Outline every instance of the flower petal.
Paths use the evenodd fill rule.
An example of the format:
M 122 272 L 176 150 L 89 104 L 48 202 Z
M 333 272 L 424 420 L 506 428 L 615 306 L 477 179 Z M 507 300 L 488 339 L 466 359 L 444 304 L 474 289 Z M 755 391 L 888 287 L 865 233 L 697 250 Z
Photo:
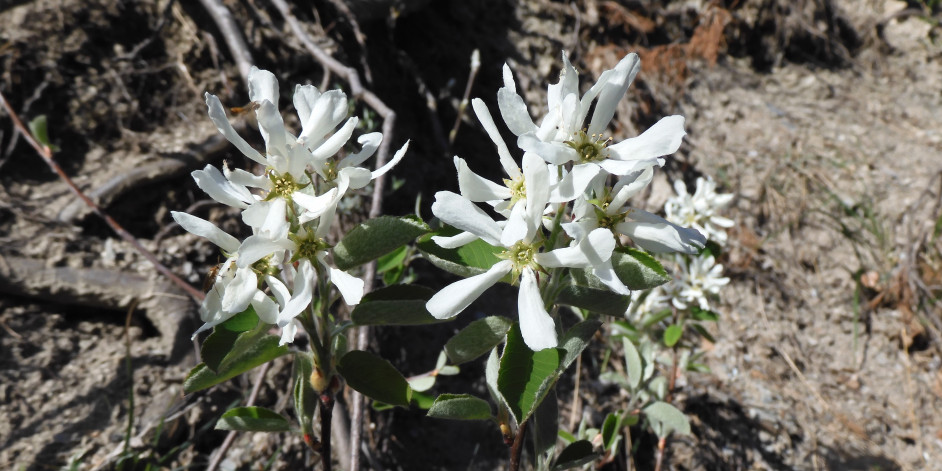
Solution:
M 512 265 L 510 261 L 505 260 L 497 263 L 486 272 L 450 284 L 437 293 L 427 302 L 426 307 L 433 317 L 440 319 L 445 319 L 453 317 L 465 309 L 488 288 L 496 283 L 512 270 Z
M 409 146 L 410 141 L 408 139 L 405 144 L 395 153 L 393 158 L 380 168 L 375 170 L 371 174 L 371 181 L 385 174 L 398 164 L 403 158 Z
M 528 234 L 526 238 L 528 241 L 534 235 L 536 228 L 539 224 L 544 213 L 550 196 L 549 170 L 545 161 L 535 154 L 529 152 L 524 154 L 523 159 L 523 170 L 526 193 L 527 220 L 529 227 Z
M 663 118 L 639 136 L 625 140 L 608 147 L 610 154 L 614 154 L 611 158 L 618 160 L 645 160 L 660 157 L 674 153 L 679 149 L 684 135 L 684 116 L 675 115 Z
M 528 268 L 522 271 L 518 299 L 518 313 L 521 333 L 527 346 L 534 351 L 556 347 L 558 344 L 555 323 L 546 310 L 542 299 L 540 295 L 539 288 L 532 270 Z
M 314 159 L 322 160 L 334 155 L 344 146 L 352 135 L 359 120 L 357 117 L 351 117 L 346 121 L 344 125 L 319 146 L 313 150 L 312 155 Z
M 360 151 L 356 153 L 347 156 L 340 161 L 337 166 L 340 169 L 354 166 L 358 166 L 373 155 L 382 143 L 383 137 L 382 133 L 374 132 L 360 136 L 357 141 L 362 146 Z
M 191 233 L 205 238 L 219 247 L 228 253 L 233 253 L 238 250 L 240 242 L 234 237 L 220 229 L 210 222 L 187 213 L 172 211 L 171 214 L 173 218 L 182 228 Z
M 266 237 L 257 235 L 253 235 L 244 240 L 238 250 L 239 254 L 237 265 L 241 268 L 247 267 L 259 260 L 276 252 L 284 250 L 289 250 L 294 248 L 294 244 L 288 240 L 271 240 Z
M 512 195 L 510 191 L 506 186 L 500 185 L 484 178 L 471 171 L 466 162 L 458 156 L 454 156 L 454 162 L 457 170 L 459 187 L 462 196 L 473 202 L 482 202 L 509 199 Z
M 554 187 L 550 195 L 550 203 L 562 203 L 571 201 L 582 195 L 592 180 L 600 173 L 601 169 L 597 164 L 591 163 L 586 163 L 573 166 L 572 170 L 564 176 L 562 180 Z
M 535 134 L 527 133 L 519 137 L 517 143 L 520 148 L 528 152 L 532 152 L 538 155 L 550 164 L 561 165 L 576 159 L 578 155 L 574 149 L 562 143 L 540 141 Z
M 225 287 L 221 302 L 221 306 L 223 311 L 235 314 L 242 312 L 246 309 L 258 290 L 257 285 L 257 278 L 254 272 L 248 268 L 241 268 L 236 270 L 235 276 L 229 284 Z
M 498 105 L 502 118 L 512 133 L 518 136 L 528 132 L 535 132 L 537 128 L 529 114 L 527 107 L 522 97 L 517 94 L 511 71 L 508 65 L 504 63 L 503 72 L 505 86 L 499 89 L 498 94 Z
M 315 280 L 314 270 L 309 260 L 300 260 L 298 270 L 294 278 L 294 289 L 291 297 L 278 315 L 278 325 L 283 326 L 288 324 L 309 305 L 312 299 Z
M 704 236 L 694 229 L 686 228 L 676 225 L 656 215 L 642 210 L 632 209 L 628 216 L 630 220 L 620 223 L 615 227 L 618 231 L 630 237 L 634 242 L 645 250 L 654 253 L 677 252 L 695 254 L 705 246 L 706 240 Z
M 588 134 L 600 134 L 607 128 L 613 117 L 617 104 L 624 96 L 628 88 L 640 69 L 640 60 L 637 54 L 632 53 L 625 56 L 607 76 L 599 80 L 598 98 L 589 127 Z M 582 105 L 588 110 L 588 105 L 584 97 Z M 593 89 L 585 94 L 591 98 Z
M 256 150 L 249 145 L 247 141 L 238 134 L 232 126 L 219 99 L 214 95 L 206 93 L 205 98 L 208 108 L 208 113 L 210 118 L 216 126 L 218 131 L 231 143 L 237 147 L 245 156 L 256 162 L 266 166 L 269 165 L 268 161 Z
M 330 267 L 330 282 L 340 291 L 345 303 L 351 306 L 358 305 L 362 298 L 364 287 L 364 281 L 336 268 Z
M 248 75 L 248 82 L 249 96 L 251 101 L 260 103 L 266 100 L 274 104 L 276 108 L 279 100 L 279 91 L 277 78 L 269 71 L 260 69 L 253 65 Z
M 446 223 L 461 230 L 473 233 L 493 245 L 499 245 L 502 231 L 496 222 L 482 210 L 466 198 L 453 192 L 441 191 L 435 194 L 436 199 L 432 206 L 432 213 Z
M 432 239 L 436 244 L 443 248 L 457 248 L 468 244 L 480 238 L 476 235 L 469 232 L 462 232 L 454 236 L 449 237 L 439 236 L 433 236 Z
M 244 209 L 249 206 L 249 202 L 253 202 L 254 199 L 249 191 L 243 185 L 241 188 L 224 177 L 220 171 L 211 165 L 207 165 L 204 169 L 191 172 L 192 176 L 200 188 L 216 201 L 230 206 Z
M 549 252 L 540 253 L 535 256 L 535 261 L 542 266 L 549 268 L 562 267 L 587 268 L 601 264 L 605 261 L 610 259 L 616 244 L 612 232 L 604 228 L 599 228 L 592 231 L 574 246 L 557 249 Z
M 252 299 L 251 304 L 259 318 L 264 323 L 273 325 L 277 324 L 279 308 L 278 304 L 269 297 L 260 291 L 256 291 Z
M 489 112 L 487 107 L 479 97 L 472 100 L 472 107 L 476 115 L 490 138 L 496 146 L 501 164 L 509 177 L 514 178 L 520 175 L 520 171 L 516 163 L 513 159 L 507 146 L 500 134 Z
M 530 231 L 530 225 L 527 219 L 526 208 L 524 204 L 517 204 L 513 207 L 501 234 L 500 244 L 508 248 L 518 241 L 529 239 Z

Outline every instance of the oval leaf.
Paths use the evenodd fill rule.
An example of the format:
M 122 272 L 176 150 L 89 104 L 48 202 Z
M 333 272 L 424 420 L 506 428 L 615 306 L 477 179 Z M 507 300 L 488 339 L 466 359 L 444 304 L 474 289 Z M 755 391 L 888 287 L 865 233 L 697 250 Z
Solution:
M 672 405 L 665 402 L 655 402 L 644 408 L 643 411 L 652 425 L 652 429 L 659 438 L 666 438 L 670 433 L 675 431 L 681 434 L 690 434 L 690 426 L 687 418 L 682 412 Z
M 459 364 L 473 360 L 486 353 L 502 342 L 512 323 L 509 319 L 498 316 L 492 316 L 472 322 L 449 340 L 445 346 L 445 351 L 449 359 L 455 364 Z
M 234 347 L 232 352 L 223 359 L 215 372 L 204 363 L 200 363 L 190 371 L 184 383 L 184 393 L 187 394 L 207 388 L 227 380 L 251 369 L 288 353 L 288 346 L 279 346 L 280 337 L 271 335 L 266 335 L 256 340 L 253 338 L 251 342 L 246 339 L 246 345 Z M 237 345 L 246 336 L 253 332 L 248 332 L 240 335 Z
M 355 325 L 419 325 L 446 322 L 449 320 L 440 320 L 433 317 L 425 307 L 426 303 L 436 292 L 432 289 L 417 285 L 393 285 L 372 292 L 366 295 L 354 309 L 351 316 Z
M 466 394 L 442 394 L 437 397 L 429 409 L 427 415 L 430 417 L 457 420 L 489 420 L 493 418 L 490 404 L 486 401 L 477 397 Z
M 565 334 L 560 344 L 565 353 L 559 369 L 560 373 L 566 370 L 578 357 L 587 346 L 589 342 L 602 323 L 595 319 L 588 319 L 571 327 Z
M 215 429 L 220 430 L 245 431 L 268 432 L 284 432 L 290 430 L 290 424 L 288 420 L 279 414 L 269 409 L 261 407 L 239 407 L 230 410 L 223 414 L 216 424 Z
M 612 262 L 614 270 L 621 281 L 631 290 L 643 290 L 653 288 L 668 282 L 671 278 L 661 264 L 650 255 L 642 251 L 630 248 L 617 248 L 612 255 Z
M 397 406 L 408 407 L 412 394 L 412 390 L 404 376 L 387 361 L 366 351 L 353 350 L 344 355 L 337 366 L 337 370 L 346 381 L 350 387 L 374 400 Z
M 680 326 L 675 324 L 671 324 L 665 331 L 663 335 L 663 339 L 664 343 L 667 347 L 672 347 L 677 344 L 681 337 L 684 329 Z
M 550 348 L 534 352 L 526 345 L 522 337 L 518 324 L 514 323 L 507 335 L 507 340 L 500 362 L 497 381 L 498 389 L 518 423 L 525 422 L 545 397 L 549 389 L 558 377 L 557 370 L 560 364 L 561 355 L 558 349 Z
M 395 217 L 391 216 L 382 216 L 365 221 L 354 227 L 333 249 L 334 262 L 339 269 L 347 270 L 380 257 L 430 231 L 428 225 L 414 216 Z
M 621 295 L 604 289 L 598 289 L 586 286 L 582 286 L 575 284 L 571 284 L 564 287 L 560 292 L 557 298 L 558 303 L 571 306 L 606 315 L 623 317 L 627 310 L 631 300 L 630 296 Z
M 628 377 L 629 391 L 634 392 L 640 384 L 644 373 L 642 361 L 641 357 L 637 349 L 631 340 L 624 336 L 622 340 Z
M 581 466 L 594 460 L 600 455 L 593 451 L 593 445 L 587 440 L 580 440 L 572 443 L 563 449 L 552 469 L 555 471 L 569 469 Z

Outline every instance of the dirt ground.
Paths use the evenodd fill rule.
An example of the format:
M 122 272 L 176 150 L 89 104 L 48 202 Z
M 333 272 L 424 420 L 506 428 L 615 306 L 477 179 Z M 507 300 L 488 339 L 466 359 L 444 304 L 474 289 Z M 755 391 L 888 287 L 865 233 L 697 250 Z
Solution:
M 723 190 L 737 195 L 727 215 L 737 221 L 721 261 L 732 281 L 723 293 L 715 344 L 703 344 L 710 372 L 680 377 L 679 404 L 692 419 L 693 435 L 671 439 L 668 469 L 942 470 L 942 125 L 942 13 L 919 1 L 860 0 L 630 1 L 556 1 L 404 2 L 390 15 L 389 4 L 359 0 L 350 14 L 333 1 L 291 9 L 318 45 L 362 74 L 365 85 L 397 112 L 393 148 L 410 138 L 409 164 L 392 172 L 407 183 L 385 197 L 387 214 L 409 213 L 420 190 L 426 214 L 432 192 L 454 183 L 451 154 L 475 160 L 474 169 L 497 176 L 499 165 L 481 128 L 466 116 L 453 146 L 446 139 L 464 89 L 472 49 L 481 49 L 482 67 L 471 93 L 494 105 L 504 60 L 511 64 L 531 103 L 543 103 L 547 81 L 555 82 L 561 50 L 568 50 L 587 82 L 631 50 L 642 54 L 642 72 L 619 107 L 613 136 L 633 136 L 663 115 L 685 114 L 689 136 L 639 204 L 656 210 L 670 194 L 673 179 L 712 175 Z M 146 469 L 203 469 L 226 435 L 211 429 L 221 412 L 245 400 L 257 374 L 251 373 L 206 392 L 182 397 L 182 379 L 195 362 L 190 337 L 197 315 L 187 295 L 161 277 L 144 258 L 83 205 L 14 131 L 7 113 L 0 116 L 0 469 L 119 469 Z M 22 0 L 0 4 L 0 91 L 24 119 L 46 114 L 58 162 L 77 184 L 174 272 L 198 288 L 219 257 L 214 247 L 172 225 L 169 210 L 196 212 L 236 234 L 234 213 L 207 202 L 188 173 L 209 163 L 247 164 L 219 135 L 205 114 L 202 92 L 217 93 L 228 106 L 245 105 L 245 86 L 219 29 L 199 1 Z M 431 421 L 416 409 L 369 413 L 365 436 L 368 469 L 493 469 L 504 467 L 507 453 L 493 427 Z M 273 4 L 256 0 L 226 0 L 255 63 L 276 73 L 286 94 L 298 82 L 347 86 L 311 58 Z M 226 456 L 223 469 L 294 469 L 315 461 L 298 438 L 242 433 Z M 410 373 L 419 373 L 457 326 L 376 330 L 372 348 Z M 287 409 L 290 364 L 276 361 L 260 383 L 259 406 Z M 584 403 L 617 407 L 623 397 L 584 368 Z M 636 469 L 653 469 L 652 445 L 642 436 Z M 455 381 L 481 389 L 480 371 L 468 367 Z M 431 345 L 427 352 L 406 352 L 409 344 Z M 622 458 L 603 469 L 627 469 Z

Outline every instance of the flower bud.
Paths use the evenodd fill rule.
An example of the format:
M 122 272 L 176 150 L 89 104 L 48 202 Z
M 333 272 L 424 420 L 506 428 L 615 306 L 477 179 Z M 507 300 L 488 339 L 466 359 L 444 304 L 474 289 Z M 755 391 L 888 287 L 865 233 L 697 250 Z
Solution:
M 325 391 L 329 385 L 329 381 L 324 375 L 320 368 L 315 366 L 310 377 L 310 383 L 312 387 L 317 393 L 321 393 Z

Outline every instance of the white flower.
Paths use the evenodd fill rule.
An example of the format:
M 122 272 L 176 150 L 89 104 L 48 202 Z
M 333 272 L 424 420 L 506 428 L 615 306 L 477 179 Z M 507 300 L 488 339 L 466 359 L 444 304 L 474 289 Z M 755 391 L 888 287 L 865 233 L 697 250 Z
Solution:
M 696 182 L 696 190 L 693 195 L 689 194 L 683 181 L 679 179 L 675 181 L 674 186 L 677 196 L 670 198 L 665 204 L 665 212 L 668 220 L 677 224 L 692 227 L 704 233 L 709 240 L 713 240 L 721 246 L 725 246 L 727 235 L 725 229 L 733 226 L 734 222 L 730 219 L 721 216 L 717 213 L 729 204 L 733 198 L 734 194 L 721 194 L 716 192 L 716 184 L 713 180 L 699 177 Z
M 613 116 L 617 103 L 624 95 L 641 67 L 637 54 L 627 54 L 613 69 L 602 72 L 597 83 L 579 98 L 578 74 L 563 53 L 564 66 L 558 83 L 548 87 L 547 100 L 549 110 L 538 127 L 530 118 L 523 99 L 518 95 L 509 67 L 504 68 L 504 87 L 498 91 L 498 101 L 501 113 L 510 130 L 518 137 L 518 146 L 526 151 L 536 153 L 550 163 L 560 165 L 573 161 L 574 165 L 555 193 L 552 202 L 569 201 L 577 197 L 599 175 L 627 175 L 664 163 L 662 157 L 676 152 L 685 134 L 683 116 L 671 116 L 664 118 L 639 136 L 612 145 L 602 136 Z M 594 102 L 595 106 L 589 125 L 585 128 L 585 120 Z
M 722 276 L 723 266 L 715 263 L 714 256 L 700 257 L 694 257 L 687 261 L 681 256 L 675 256 L 675 262 L 677 269 L 674 274 L 674 279 L 667 284 L 662 286 L 663 291 L 670 297 L 673 305 L 679 309 L 686 309 L 691 305 L 696 305 L 702 309 L 710 310 L 710 298 L 718 295 L 721 288 L 729 283 L 730 279 Z
M 441 290 L 427 302 L 426 307 L 433 316 L 440 319 L 453 317 L 466 308 L 488 288 L 510 274 L 513 283 L 519 281 L 518 310 L 521 332 L 528 347 L 535 350 L 555 347 L 558 343 L 554 321 L 547 311 L 539 291 L 537 272 L 559 267 L 591 268 L 608 262 L 616 244 L 609 230 L 602 230 L 590 233 L 583 243 L 545 253 L 539 252 L 541 242 L 536 237 L 541 227 L 541 215 L 532 218 L 524 205 L 515 205 L 508 220 L 503 227 L 465 197 L 451 192 L 438 192 L 432 208 L 433 213 L 443 221 L 491 244 L 506 249 L 500 256 L 503 260 L 497 263 L 484 273 L 455 282 Z M 539 174 L 547 171 L 545 164 L 532 167 L 537 175 L 525 177 L 530 181 L 541 181 Z M 454 238 L 434 238 L 439 245 L 450 246 Z M 543 191 L 543 206 L 548 195 Z M 529 170 L 525 164 L 524 173 Z
M 695 254 L 705 246 L 706 238 L 696 230 L 679 226 L 649 212 L 625 205 L 628 199 L 635 195 L 649 183 L 653 177 L 653 168 L 648 168 L 633 175 L 620 179 L 610 191 L 600 185 L 592 191 L 600 201 L 591 203 L 583 199 L 576 200 L 573 212 L 573 222 L 562 225 L 565 231 L 576 240 L 580 240 L 591 231 L 600 227 L 605 227 L 611 230 L 617 235 L 627 235 L 636 245 L 651 253 L 677 252 Z

